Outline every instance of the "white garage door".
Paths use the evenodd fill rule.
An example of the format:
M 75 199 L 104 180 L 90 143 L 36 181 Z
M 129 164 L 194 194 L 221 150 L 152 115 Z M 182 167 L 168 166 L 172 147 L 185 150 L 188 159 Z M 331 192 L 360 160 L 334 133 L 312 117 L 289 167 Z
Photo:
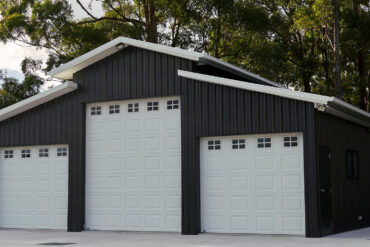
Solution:
M 0 228 L 6 228 L 52 229 L 67 229 L 67 223 L 68 185 L 68 147 L 63 146 L 44 146 L 5 148 L 1 149 L 0 168 Z
M 202 231 L 207 232 L 232 233 L 294 234 L 305 235 L 304 186 L 303 163 L 303 139 L 301 134 L 295 133 L 275 134 L 259 136 L 238 136 L 205 138 L 201 140 L 201 199 Z
M 180 231 L 181 225 L 181 153 L 180 100 L 176 98 L 161 98 L 91 104 L 87 106 L 87 176 L 86 191 L 87 195 L 86 206 L 86 229 L 103 230 L 165 231 Z

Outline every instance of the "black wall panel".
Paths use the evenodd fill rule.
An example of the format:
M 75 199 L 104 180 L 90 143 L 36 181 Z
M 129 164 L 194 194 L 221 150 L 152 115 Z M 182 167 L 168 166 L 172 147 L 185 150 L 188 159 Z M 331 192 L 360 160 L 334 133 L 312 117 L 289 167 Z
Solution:
M 370 226 L 370 133 L 369 129 L 324 113 L 315 112 L 316 130 L 316 137 L 317 147 L 320 145 L 329 146 L 331 155 L 332 187 L 334 231 L 339 232 L 350 230 L 366 226 Z M 359 180 L 348 180 L 346 176 L 346 148 L 359 151 L 360 163 L 359 171 L 360 173 Z M 361 220 L 357 219 L 360 215 L 364 218 Z
M 181 97 L 182 153 L 182 233 L 187 234 L 197 234 L 200 230 L 200 156 L 199 143 L 200 137 L 229 135 L 286 132 L 304 132 L 305 166 L 306 228 L 307 236 L 318 236 L 317 187 L 315 159 L 315 138 L 314 109 L 312 104 L 208 83 L 189 80 L 177 76 L 177 69 L 192 71 L 200 70 L 197 64 L 188 60 L 130 47 L 74 74 L 74 80 L 79 86 L 78 90 L 0 123 L 0 146 L 48 145 L 53 144 L 68 144 L 70 152 L 69 161 L 69 198 L 68 231 L 83 231 L 85 212 L 85 104 L 91 102 L 107 101 L 177 95 Z M 218 70 L 214 68 L 214 74 L 221 74 Z M 213 71 L 208 69 L 208 74 Z

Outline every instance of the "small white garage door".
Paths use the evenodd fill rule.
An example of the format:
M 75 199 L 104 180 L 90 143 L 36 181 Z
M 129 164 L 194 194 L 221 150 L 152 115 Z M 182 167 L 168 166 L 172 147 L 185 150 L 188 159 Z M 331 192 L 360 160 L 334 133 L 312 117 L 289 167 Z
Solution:
M 87 155 L 86 164 L 87 176 L 86 191 L 87 195 L 86 204 L 86 228 L 94 230 L 123 230 L 146 231 L 181 231 L 181 142 L 180 113 L 180 98 L 173 98 L 162 98 L 89 104 L 87 108 Z
M 0 228 L 6 228 L 50 229 L 67 229 L 67 223 L 68 182 L 68 150 L 67 146 L 62 145 L 60 146 L 43 146 L 23 147 L 5 148 L 1 149 L 0 168 Z
M 203 232 L 232 233 L 294 234 L 305 235 L 304 183 L 303 162 L 303 136 L 297 132 L 288 134 L 269 134 L 261 136 L 248 135 L 244 136 L 202 138 L 201 143 L 201 228 Z

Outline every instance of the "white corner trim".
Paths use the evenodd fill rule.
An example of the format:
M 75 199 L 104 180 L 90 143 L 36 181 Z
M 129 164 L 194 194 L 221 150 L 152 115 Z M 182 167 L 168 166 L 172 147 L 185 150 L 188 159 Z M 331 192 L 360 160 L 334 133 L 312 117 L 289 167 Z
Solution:
M 38 94 L 21 101 L 17 103 L 7 107 L 0 110 L 0 121 L 2 121 L 9 118 L 19 114 L 49 101 L 61 96 L 77 89 L 77 84 L 72 82 L 65 82 L 60 85 Z
M 312 103 L 327 104 L 328 101 L 332 100 L 332 97 L 324 96 L 302 92 L 297 91 L 293 91 L 289 89 L 262 85 L 249 82 L 242 81 L 213 76 L 181 70 L 178 70 L 178 76 L 187 78 L 189 79 L 203 81 L 220 85 L 228 86 L 236 88 L 269 94 L 302 101 L 310 102 Z

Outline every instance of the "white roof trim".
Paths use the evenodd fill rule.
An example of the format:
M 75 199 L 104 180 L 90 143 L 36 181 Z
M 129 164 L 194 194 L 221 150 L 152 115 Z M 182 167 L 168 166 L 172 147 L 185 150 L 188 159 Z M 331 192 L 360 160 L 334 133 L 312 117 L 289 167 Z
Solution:
M 235 80 L 219 77 L 186 71 L 178 70 L 178 76 L 194 80 L 202 81 L 220 85 L 232 87 L 247 90 L 263 93 L 269 94 L 286 98 L 318 104 L 326 106 L 326 111 L 331 114 L 340 117 L 367 127 L 370 127 L 370 113 L 369 113 L 358 108 L 334 97 L 325 96 L 297 91 L 290 90 L 288 89 L 262 85 L 257 84 L 248 82 Z
M 179 48 L 166 46 L 128 38 L 124 37 L 119 37 L 81 56 L 76 58 L 61 66 L 50 71 L 48 74 L 53 77 L 65 80 L 73 80 L 73 74 L 80 70 L 89 66 L 119 51 L 116 45 L 123 44 L 126 46 L 131 46 L 166 54 L 187 59 L 198 62 L 206 63 L 212 65 L 216 65 L 221 68 L 231 71 L 236 72 L 242 76 L 252 77 L 258 80 L 273 86 L 282 87 L 282 86 L 267 79 L 247 71 L 216 58 L 202 53 L 186 50 Z
M 77 84 L 72 82 L 65 82 L 60 85 L 38 94 L 21 101 L 17 103 L 7 107 L 0 110 L 0 121 L 2 121 L 9 118 L 19 114 L 33 108 L 49 101 L 61 96 L 77 89 Z
M 116 45 L 123 44 L 127 46 L 132 46 L 154 51 L 158 52 L 188 59 L 195 61 L 199 61 L 199 57 L 203 56 L 203 54 L 182 49 L 152 43 L 128 38 L 124 37 L 119 37 L 81 56 L 76 58 L 61 66 L 50 71 L 48 74 L 53 77 L 66 80 L 70 80 L 73 79 L 73 74 L 78 71 L 95 63 L 119 51 Z
M 315 103 L 326 104 L 333 97 L 324 96 L 302 92 L 294 91 L 284 88 L 279 88 L 268 86 L 247 82 L 213 76 L 181 70 L 178 70 L 178 74 L 180 77 L 184 77 L 189 79 L 202 81 L 209 82 L 215 84 L 227 86 L 253 91 L 270 94 L 287 98 Z

